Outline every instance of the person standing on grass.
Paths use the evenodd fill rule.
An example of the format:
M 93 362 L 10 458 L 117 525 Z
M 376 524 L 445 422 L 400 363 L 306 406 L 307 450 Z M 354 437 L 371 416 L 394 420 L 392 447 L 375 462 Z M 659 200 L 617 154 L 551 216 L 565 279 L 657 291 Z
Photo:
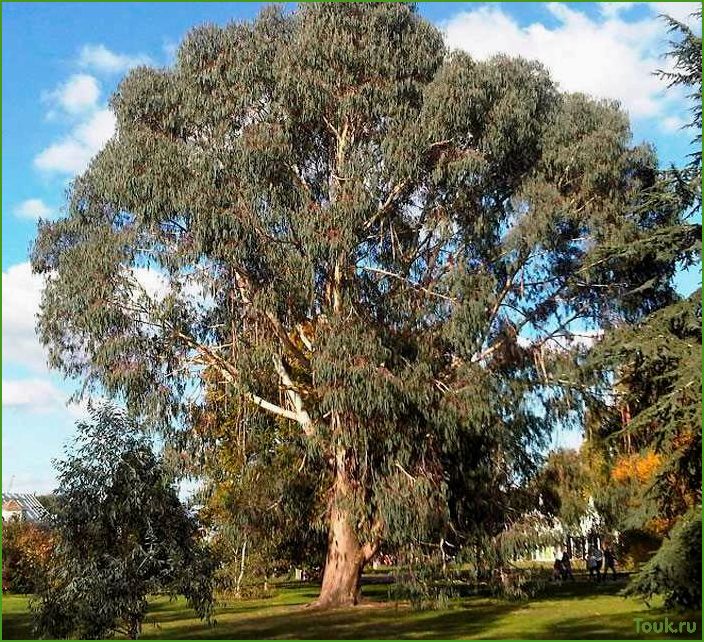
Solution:
M 589 580 L 596 576 L 597 570 L 597 566 L 595 550 L 593 545 L 589 547 L 587 559 L 587 567 L 589 574 Z
M 605 564 L 604 573 L 605 580 L 609 569 L 612 571 L 613 580 L 616 581 L 617 577 L 617 573 L 615 568 L 616 560 L 615 555 L 613 549 L 610 544 L 607 544 L 604 549 L 604 560 Z
M 602 578 L 602 574 L 603 560 L 604 559 L 603 552 L 600 545 L 598 545 L 595 550 L 594 557 L 595 555 L 596 573 L 597 583 L 601 582 Z
M 561 559 L 558 551 L 556 549 L 555 553 L 555 557 L 553 567 L 553 579 L 556 581 L 560 581 L 564 576 L 564 571 Z
M 571 558 L 568 551 L 564 550 L 561 561 L 562 565 L 562 579 L 565 580 L 569 577 L 573 581 L 575 581 L 572 571 Z

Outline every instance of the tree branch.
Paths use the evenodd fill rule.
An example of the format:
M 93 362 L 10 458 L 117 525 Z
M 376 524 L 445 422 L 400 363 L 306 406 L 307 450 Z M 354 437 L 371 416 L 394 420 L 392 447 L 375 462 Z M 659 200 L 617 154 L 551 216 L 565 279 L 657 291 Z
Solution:
M 304 370 L 310 371 L 310 361 L 306 356 L 292 341 L 279 319 L 270 310 L 263 313 L 277 337 L 283 346 Z M 252 305 L 251 292 L 252 294 L 252 287 L 251 282 L 247 276 L 238 270 L 234 270 L 235 277 L 237 286 L 240 292 L 240 296 L 245 304 Z
M 309 413 L 304 406 L 303 400 L 279 356 L 275 355 L 272 358 L 274 367 L 284 386 L 287 396 L 294 407 L 295 411 L 293 414 L 295 419 L 301 426 L 306 436 L 311 437 L 314 433 L 314 425 Z
M 368 266 L 356 266 L 356 269 L 358 269 L 375 273 L 393 278 L 406 283 L 411 288 L 423 291 L 432 296 L 437 297 L 454 303 L 458 302 L 455 298 L 439 293 L 413 282 L 401 275 L 385 270 Z

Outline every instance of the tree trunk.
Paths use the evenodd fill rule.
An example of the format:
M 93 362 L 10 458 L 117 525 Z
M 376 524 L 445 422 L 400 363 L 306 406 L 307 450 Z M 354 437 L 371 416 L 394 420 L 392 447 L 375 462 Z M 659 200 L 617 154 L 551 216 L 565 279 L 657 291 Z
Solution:
M 141 630 L 141 619 L 138 617 L 128 618 L 128 635 L 129 639 L 135 640 L 139 639 L 140 634 Z
M 363 549 L 346 513 L 338 507 L 334 507 L 331 512 L 327 554 L 321 590 L 319 597 L 313 604 L 314 607 L 327 608 L 357 605 L 361 597 L 361 578 L 363 567 L 367 560 Z
M 244 573 L 245 565 L 245 560 L 247 544 L 247 538 L 245 537 L 242 548 L 241 555 L 240 571 L 236 583 L 236 597 L 241 598 L 241 585 Z
M 334 494 L 330 508 L 329 519 L 328 546 L 320 596 L 311 606 L 321 608 L 330 608 L 357 605 L 361 598 L 361 579 L 363 568 L 376 551 L 377 544 L 371 543 L 362 545 L 355 529 L 353 520 L 349 508 L 352 490 L 352 486 L 348 471 L 347 452 L 344 447 L 337 447 L 334 461 Z M 333 413 L 331 424 L 335 433 L 339 433 L 340 419 L 338 413 Z

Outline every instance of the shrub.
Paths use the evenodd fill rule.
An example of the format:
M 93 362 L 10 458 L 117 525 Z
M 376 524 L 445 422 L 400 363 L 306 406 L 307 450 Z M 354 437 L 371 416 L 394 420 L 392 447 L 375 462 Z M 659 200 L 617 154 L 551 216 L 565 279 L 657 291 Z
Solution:
M 7 590 L 18 593 L 33 593 L 38 590 L 45 578 L 50 561 L 53 547 L 53 536 L 48 528 L 34 523 L 13 520 L 3 525 L 2 549 L 2 585 L 3 591 Z

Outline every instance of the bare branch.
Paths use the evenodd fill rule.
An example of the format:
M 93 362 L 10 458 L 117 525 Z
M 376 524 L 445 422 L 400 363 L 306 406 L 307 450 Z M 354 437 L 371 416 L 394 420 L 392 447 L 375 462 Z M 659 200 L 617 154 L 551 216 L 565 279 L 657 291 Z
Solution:
M 437 292 L 413 282 L 401 275 L 385 270 L 368 266 L 357 266 L 356 269 L 362 270 L 379 274 L 402 281 L 412 288 L 423 291 L 432 296 L 437 297 L 457 304 L 457 299 Z
M 275 369 L 285 389 L 287 397 L 295 409 L 294 416 L 295 420 L 300 424 L 306 436 L 311 437 L 314 432 L 314 425 L 309 413 L 305 408 L 302 397 L 279 356 L 273 356 L 272 358 Z
M 263 409 L 275 414 L 294 421 L 299 421 L 298 415 L 296 412 L 282 408 L 252 393 L 248 393 L 246 396 L 255 404 Z

